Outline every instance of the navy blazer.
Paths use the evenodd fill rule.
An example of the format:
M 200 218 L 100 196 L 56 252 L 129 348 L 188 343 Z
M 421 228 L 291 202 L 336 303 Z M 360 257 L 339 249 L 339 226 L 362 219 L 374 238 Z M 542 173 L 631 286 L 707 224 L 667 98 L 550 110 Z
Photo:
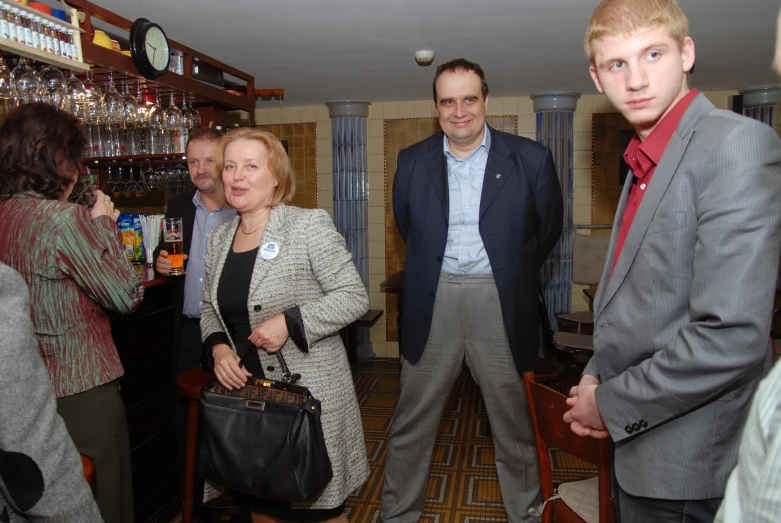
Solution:
M 539 287 L 538 270 L 558 240 L 562 231 L 563 205 L 561 191 L 551 152 L 548 148 L 529 139 L 498 131 L 489 127 L 491 141 L 481 195 L 479 229 L 492 268 L 500 299 L 504 325 L 518 373 L 535 369 L 539 334 L 538 291 Z M 396 221 L 407 248 L 403 287 L 400 350 L 405 359 L 414 364 L 420 359 L 429 335 L 439 277 L 447 239 L 449 212 L 449 195 L 446 160 L 443 144 L 443 132 L 438 133 L 399 152 L 393 188 L 393 206 Z

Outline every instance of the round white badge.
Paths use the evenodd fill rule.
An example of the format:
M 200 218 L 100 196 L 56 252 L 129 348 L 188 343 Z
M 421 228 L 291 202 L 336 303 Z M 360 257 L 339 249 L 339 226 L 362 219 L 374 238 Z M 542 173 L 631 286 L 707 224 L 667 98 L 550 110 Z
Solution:
M 279 253 L 280 249 L 278 244 L 270 242 L 268 242 L 262 245 L 260 254 L 262 258 L 266 260 L 270 260 L 276 258 Z

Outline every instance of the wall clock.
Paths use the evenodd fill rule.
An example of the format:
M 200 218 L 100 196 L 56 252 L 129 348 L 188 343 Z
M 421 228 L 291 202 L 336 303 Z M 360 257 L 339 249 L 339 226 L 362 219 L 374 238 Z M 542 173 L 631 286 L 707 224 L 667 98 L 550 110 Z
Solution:
M 142 76 L 148 79 L 153 80 L 167 72 L 170 59 L 170 49 L 167 37 L 160 26 L 144 18 L 139 18 L 133 22 L 130 33 L 129 44 L 132 58 L 136 67 Z

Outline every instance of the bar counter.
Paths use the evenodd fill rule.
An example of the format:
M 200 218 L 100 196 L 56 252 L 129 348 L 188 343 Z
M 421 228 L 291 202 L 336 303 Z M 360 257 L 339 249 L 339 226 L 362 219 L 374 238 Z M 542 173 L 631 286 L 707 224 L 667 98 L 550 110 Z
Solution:
M 130 440 L 134 493 L 135 521 L 146 523 L 168 522 L 181 510 L 181 481 L 176 472 L 175 405 L 177 394 L 173 369 L 173 335 L 175 292 L 178 287 L 175 279 L 156 276 L 150 266 L 142 266 L 137 268 L 144 279 L 145 294 L 143 302 L 133 314 L 122 315 L 107 311 L 111 322 L 113 338 L 118 350 L 125 373 L 120 380 L 121 392 L 126 407 Z

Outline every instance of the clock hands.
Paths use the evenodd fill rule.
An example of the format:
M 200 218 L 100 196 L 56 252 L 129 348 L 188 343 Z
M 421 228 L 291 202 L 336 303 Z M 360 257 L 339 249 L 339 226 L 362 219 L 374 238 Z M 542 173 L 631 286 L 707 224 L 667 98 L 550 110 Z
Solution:
M 153 49 L 153 55 L 151 59 L 151 61 L 154 65 L 155 60 L 155 56 L 156 54 L 157 48 L 148 43 L 146 45 L 151 48 Z

